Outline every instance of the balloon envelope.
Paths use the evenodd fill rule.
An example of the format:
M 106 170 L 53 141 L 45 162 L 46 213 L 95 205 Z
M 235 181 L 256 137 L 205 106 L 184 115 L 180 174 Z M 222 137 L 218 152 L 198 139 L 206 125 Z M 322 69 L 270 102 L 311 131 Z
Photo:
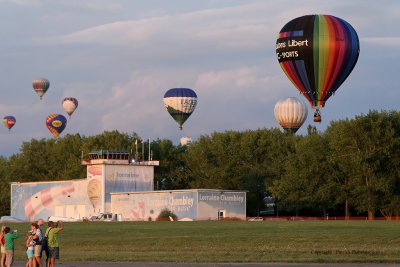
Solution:
M 278 101 L 275 106 L 274 109 L 275 118 L 285 131 L 296 133 L 298 129 L 302 126 L 308 115 L 308 111 L 306 107 L 303 102 L 298 99 L 293 97 L 290 97 L 283 100 Z
M 301 94 L 305 96 L 313 108 L 318 109 L 324 107 L 326 101 L 336 91 L 349 75 L 353 69 L 358 59 L 359 53 L 359 40 L 356 32 L 350 24 L 339 18 L 328 15 L 308 15 L 294 19 L 286 24 L 279 33 L 276 43 L 276 54 L 281 67 L 288 77 L 297 88 Z
M 68 98 L 64 98 L 62 102 L 62 106 L 63 108 L 69 116 L 70 117 L 78 106 L 78 100 L 76 98 L 70 97 L 66 97 Z
M 197 104 L 197 96 L 195 92 L 191 89 L 187 88 L 172 88 L 165 93 L 163 100 L 165 107 L 169 113 L 179 125 L 179 128 L 181 131 L 183 123 L 187 120 L 194 110 Z
M 40 99 L 42 99 L 42 97 L 46 92 L 48 89 L 50 85 L 50 81 L 45 78 L 36 78 L 33 82 L 33 87 L 36 93 L 39 95 Z
M 59 114 L 50 114 L 46 119 L 46 125 L 49 130 L 53 135 L 53 136 L 57 138 L 61 132 L 65 129 L 67 122 L 67 120 L 63 115 Z
M 185 136 L 181 138 L 180 141 L 181 146 L 189 146 L 193 143 L 193 139 L 187 136 Z
M 3 123 L 7 129 L 8 128 L 10 131 L 11 129 L 15 124 L 16 122 L 16 120 L 14 116 L 5 116 L 3 119 Z

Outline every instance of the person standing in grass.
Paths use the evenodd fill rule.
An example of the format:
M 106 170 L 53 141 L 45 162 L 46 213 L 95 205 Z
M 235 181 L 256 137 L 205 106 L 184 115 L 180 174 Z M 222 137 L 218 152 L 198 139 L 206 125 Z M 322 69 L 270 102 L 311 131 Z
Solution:
M 64 225 L 62 221 L 58 221 L 56 226 L 53 221 L 49 221 L 48 224 L 48 228 L 46 229 L 47 243 L 48 241 L 49 258 L 48 267 L 55 267 L 55 260 L 60 258 L 59 257 L 59 249 L 58 234 L 64 229 Z
M 17 230 L 15 230 L 11 232 L 9 227 L 6 227 L 5 230 L 5 243 L 6 259 L 5 263 L 7 267 L 9 267 L 13 264 L 14 258 L 14 239 L 16 239 L 20 236 L 19 235 L 17 232 Z
M 47 242 L 47 238 L 44 234 L 43 226 L 44 222 L 44 220 L 42 219 L 38 219 L 37 223 L 39 227 L 40 231 L 42 234 L 41 250 L 40 253 L 40 260 L 42 259 L 42 255 L 44 251 L 46 255 L 46 267 L 48 266 L 49 255 L 48 251 Z
M 26 264 L 26 267 L 33 267 L 34 255 L 34 247 L 35 243 L 33 239 L 34 231 L 31 230 L 30 232 L 29 230 L 26 241 L 27 252 L 27 256 L 28 260 Z
M 33 267 L 36 267 L 37 265 L 40 267 L 42 267 L 41 255 L 42 245 L 42 241 L 43 237 L 42 232 L 37 223 L 31 223 L 31 229 L 33 232 L 34 233 L 32 237 L 34 241 L 34 254 Z
M 6 254 L 5 249 L 5 231 L 6 225 L 3 225 L 1 228 L 0 237 L 1 253 L 1 267 L 5 267 Z

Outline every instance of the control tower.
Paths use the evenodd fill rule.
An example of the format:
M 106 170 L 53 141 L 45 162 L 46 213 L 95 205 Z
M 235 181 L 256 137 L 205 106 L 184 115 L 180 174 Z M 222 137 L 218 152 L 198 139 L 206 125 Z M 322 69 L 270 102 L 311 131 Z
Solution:
M 132 162 L 130 155 L 128 151 L 120 150 L 99 150 L 88 153 L 89 159 L 83 159 L 82 164 L 87 165 L 87 173 L 88 185 L 87 190 L 89 198 L 93 206 L 94 211 L 101 212 L 110 212 L 111 193 L 135 191 L 133 192 L 144 191 L 154 191 L 154 166 L 159 166 L 159 161 L 150 161 Z

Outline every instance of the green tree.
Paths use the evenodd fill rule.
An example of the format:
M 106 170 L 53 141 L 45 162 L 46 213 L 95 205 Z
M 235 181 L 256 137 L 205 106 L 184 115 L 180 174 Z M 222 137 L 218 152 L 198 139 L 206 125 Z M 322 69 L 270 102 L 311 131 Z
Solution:
M 288 156 L 284 164 L 285 168 L 285 172 L 280 179 L 276 179 L 270 189 L 270 190 L 279 203 L 278 207 L 294 211 L 298 214 L 300 210 L 305 208 L 323 215 L 325 211 L 333 206 L 332 199 L 332 189 L 334 185 L 329 180 L 331 169 L 326 159 L 327 157 L 326 142 L 324 137 L 316 132 L 305 137 L 298 139 L 295 147 L 295 151 Z
M 383 214 L 398 214 L 398 208 L 394 208 L 398 202 L 399 192 L 399 175 L 400 167 L 399 163 L 400 121 L 398 112 L 383 112 L 371 111 L 366 115 L 358 116 L 354 119 L 341 121 L 332 123 L 326 132 L 329 137 L 332 153 L 331 160 L 342 174 L 342 178 L 337 180 L 341 186 L 340 191 L 345 198 L 346 212 L 346 216 L 348 216 L 348 201 L 350 201 L 355 209 L 359 212 L 367 212 L 370 219 L 372 219 L 378 210 Z
M 190 147 L 185 155 L 185 165 L 182 179 L 187 179 L 188 185 L 192 188 L 201 188 L 243 190 L 248 190 L 248 211 L 250 215 L 258 215 L 263 204 L 262 199 L 268 187 L 272 181 L 281 175 L 282 168 L 282 162 L 293 147 L 294 136 L 285 134 L 276 129 L 260 129 L 262 130 L 240 132 L 228 131 L 221 133 L 214 133 L 210 136 L 202 136 Z
M 7 176 L 7 172 L 9 171 L 9 163 L 7 159 L 3 157 L 0 157 L 0 216 L 4 215 L 9 214 L 10 210 L 10 193 L 9 176 Z
M 171 140 L 162 139 L 157 139 L 151 143 L 151 148 L 153 152 L 153 159 L 160 161 L 160 166 L 155 168 L 155 181 L 156 189 L 167 190 L 180 189 L 184 189 L 189 188 L 186 179 L 182 179 L 184 176 L 185 163 L 184 162 L 184 155 L 187 151 L 188 147 L 186 146 L 174 146 Z
M 98 135 L 86 137 L 84 138 L 82 146 L 82 150 L 85 156 L 91 151 L 96 150 L 126 150 L 134 154 L 135 149 L 136 149 L 135 145 L 135 141 L 138 140 L 139 146 L 141 142 L 142 144 L 141 138 L 135 133 L 130 134 L 126 133 L 121 133 L 116 130 L 112 131 L 105 131 Z

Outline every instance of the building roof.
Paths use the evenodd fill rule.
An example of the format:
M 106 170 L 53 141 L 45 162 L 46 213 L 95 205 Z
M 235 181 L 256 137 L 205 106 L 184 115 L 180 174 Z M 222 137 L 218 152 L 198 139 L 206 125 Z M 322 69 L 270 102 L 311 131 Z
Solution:
M 194 192 L 239 192 L 249 192 L 245 190 L 233 190 L 213 189 L 180 189 L 178 190 L 164 190 L 150 191 L 146 191 L 126 192 L 110 192 L 111 195 L 130 194 L 142 194 L 161 193 L 176 193 L 183 192 L 181 193 Z

